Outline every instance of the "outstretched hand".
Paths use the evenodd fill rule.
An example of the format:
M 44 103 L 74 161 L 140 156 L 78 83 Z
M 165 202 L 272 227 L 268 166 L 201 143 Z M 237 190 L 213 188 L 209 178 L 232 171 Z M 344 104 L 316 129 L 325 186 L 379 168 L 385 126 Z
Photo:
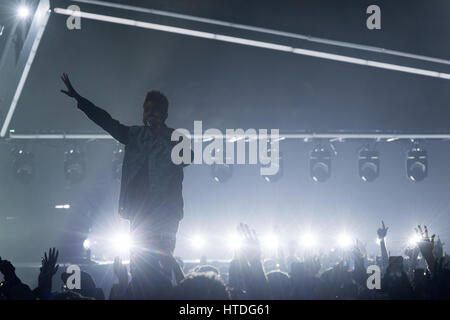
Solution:
M 430 269 L 430 271 L 434 271 L 435 258 L 433 254 L 433 250 L 435 245 L 434 238 L 435 240 L 435 234 L 433 234 L 430 238 L 427 227 L 425 224 L 423 229 L 419 224 L 418 226 L 415 230 L 420 239 L 418 242 L 418 246 L 422 255 L 425 259 Z
M 239 233 L 243 240 L 243 245 L 241 249 L 243 256 L 249 261 L 259 260 L 261 257 L 261 252 L 260 243 L 257 237 L 255 230 L 251 230 L 247 224 L 241 223 L 237 228 Z
M 61 92 L 72 98 L 78 99 L 76 98 L 81 97 L 73 87 L 71 83 L 67 74 L 65 73 L 63 73 L 61 77 L 61 78 L 65 85 L 67 90 L 61 90 Z
M 56 264 L 58 257 L 59 253 L 57 249 L 55 248 L 50 248 L 47 257 L 47 252 L 44 253 L 44 256 L 41 261 L 42 265 L 40 269 L 40 277 L 53 277 L 53 276 L 57 271 L 59 267 L 60 266 Z
M 385 227 L 384 221 L 382 221 L 382 227 L 377 230 L 377 234 L 379 239 L 382 240 L 386 237 L 388 229 L 389 229 L 389 227 Z
M 422 255 L 431 254 L 434 248 L 435 242 L 434 243 L 435 235 L 434 233 L 430 238 L 428 231 L 427 226 L 424 225 L 423 229 L 419 224 L 418 226 L 415 230 L 420 239 L 418 242 L 418 245 L 421 251 Z
M 42 257 L 41 264 L 40 273 L 38 279 L 38 292 L 40 299 L 47 299 L 51 291 L 52 287 L 52 279 L 60 266 L 56 264 L 59 252 L 54 248 L 50 248 L 47 256 L 47 252 L 44 253 L 44 257 Z

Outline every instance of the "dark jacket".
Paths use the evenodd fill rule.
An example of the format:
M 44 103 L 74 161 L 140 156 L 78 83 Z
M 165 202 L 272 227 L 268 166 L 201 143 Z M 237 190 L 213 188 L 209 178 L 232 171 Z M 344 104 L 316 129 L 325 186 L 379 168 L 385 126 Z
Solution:
M 125 152 L 122 171 L 121 187 L 119 201 L 119 215 L 136 223 L 140 220 L 149 218 L 156 219 L 181 220 L 183 216 L 183 201 L 182 192 L 183 170 L 184 165 L 174 165 L 171 159 L 171 150 L 178 141 L 171 141 L 172 128 L 164 127 L 158 131 L 146 126 L 126 126 L 114 119 L 104 110 L 95 106 L 85 98 L 78 98 L 78 107 L 93 121 L 109 133 L 114 138 L 125 146 Z

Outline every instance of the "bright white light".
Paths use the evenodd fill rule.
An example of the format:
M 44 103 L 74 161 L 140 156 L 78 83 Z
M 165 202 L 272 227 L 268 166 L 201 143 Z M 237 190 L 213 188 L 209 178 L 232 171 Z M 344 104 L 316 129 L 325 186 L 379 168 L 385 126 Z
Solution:
M 55 209 L 70 209 L 70 204 L 65 204 L 63 205 L 55 205 Z
M 415 246 L 421 239 L 419 235 L 415 234 L 416 235 L 411 236 L 409 240 L 408 239 L 408 244 L 411 246 Z
M 311 233 L 307 233 L 300 237 L 300 244 L 301 246 L 310 248 L 316 246 L 317 242 L 317 239 L 315 235 Z
M 195 237 L 191 239 L 191 244 L 193 248 L 198 250 L 201 249 L 205 247 L 206 243 L 205 239 L 201 236 L 195 236 Z
M 28 7 L 27 7 L 23 5 L 24 6 L 20 6 L 17 11 L 17 15 L 21 18 L 23 19 L 28 17 L 30 13 Z
M 269 250 L 274 250 L 278 248 L 278 246 L 279 240 L 277 236 L 273 234 L 268 234 L 262 239 L 262 243 L 263 247 Z
M 376 244 L 378 244 L 378 246 L 381 242 L 381 239 L 377 238 L 376 240 Z
M 340 234 L 337 239 L 337 241 L 338 245 L 342 248 L 347 248 L 351 246 L 352 242 L 352 238 L 350 235 L 346 234 Z
M 84 250 L 85 248 L 86 250 L 90 248 L 91 243 L 89 239 L 85 239 L 83 243 Z
M 114 248 L 116 250 L 121 253 L 126 253 L 131 247 L 132 243 L 131 236 L 127 233 L 120 233 L 115 236 L 111 241 Z
M 243 242 L 241 238 L 237 234 L 233 234 L 228 237 L 227 242 L 229 248 L 234 250 L 238 249 L 242 246 Z

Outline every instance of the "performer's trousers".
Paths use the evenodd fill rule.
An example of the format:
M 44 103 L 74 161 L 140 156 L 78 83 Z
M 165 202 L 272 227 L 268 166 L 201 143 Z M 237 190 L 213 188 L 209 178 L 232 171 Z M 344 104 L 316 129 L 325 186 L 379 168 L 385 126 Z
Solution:
M 179 225 L 179 220 L 171 218 L 164 217 L 162 218 L 149 218 L 142 221 L 131 221 L 131 233 L 133 240 L 133 245 L 130 256 L 130 270 L 133 277 L 147 278 L 151 276 L 150 273 L 164 271 L 167 277 L 171 278 L 171 273 L 172 269 L 168 267 L 173 261 L 172 257 L 176 243 L 176 236 Z

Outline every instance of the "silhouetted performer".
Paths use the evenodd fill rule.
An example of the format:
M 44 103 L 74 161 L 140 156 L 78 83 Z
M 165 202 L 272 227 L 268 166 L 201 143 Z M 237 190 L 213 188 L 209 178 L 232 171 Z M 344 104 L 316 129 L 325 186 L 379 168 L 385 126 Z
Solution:
M 114 138 L 125 146 L 119 203 L 119 214 L 124 218 L 129 220 L 134 243 L 139 250 L 134 251 L 137 256 L 131 256 L 137 267 L 140 257 L 144 257 L 153 252 L 167 254 L 172 254 L 175 248 L 176 235 L 180 221 L 183 217 L 183 201 L 182 192 L 183 170 L 184 165 L 174 165 L 171 159 L 171 149 L 178 141 L 171 141 L 171 135 L 174 130 L 164 125 L 168 115 L 168 100 L 160 91 L 148 91 L 143 107 L 143 126 L 127 126 L 114 119 L 106 112 L 78 94 L 71 84 L 67 74 L 63 74 L 62 79 L 68 89 L 60 91 L 77 100 L 79 109 L 83 111 L 90 119 L 105 130 Z

